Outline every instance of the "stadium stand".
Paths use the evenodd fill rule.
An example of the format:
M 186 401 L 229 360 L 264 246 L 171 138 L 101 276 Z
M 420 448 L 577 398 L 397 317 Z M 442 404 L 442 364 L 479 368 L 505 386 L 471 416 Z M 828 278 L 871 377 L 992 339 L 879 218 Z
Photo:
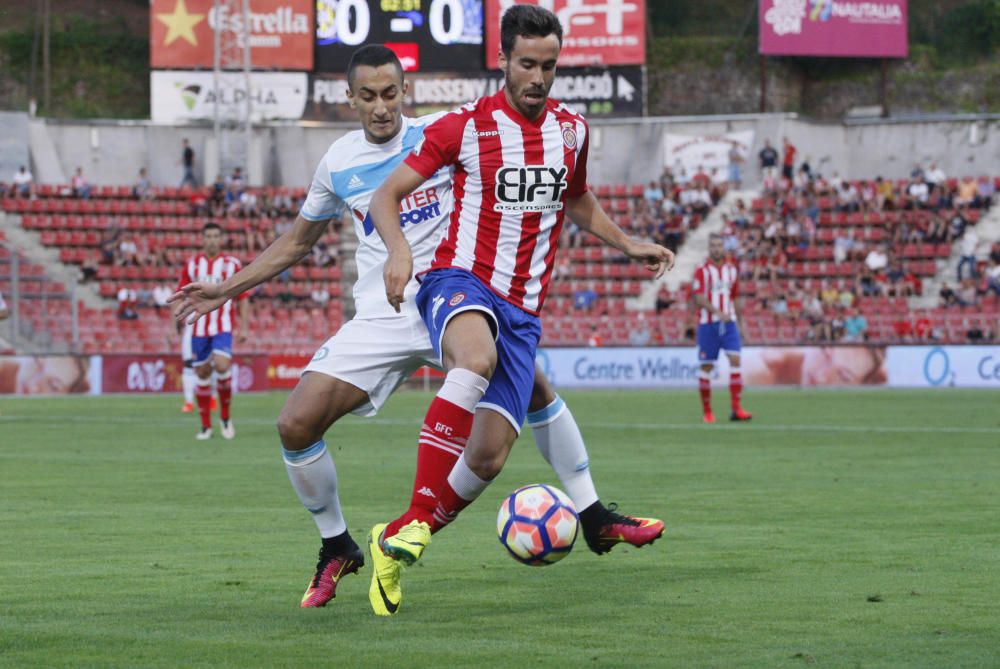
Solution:
M 968 180 L 949 179 L 927 203 L 910 196 L 911 179 L 892 182 L 890 190 L 879 182 L 813 182 L 808 187 L 768 193 L 723 213 L 726 246 L 741 264 L 744 331 L 753 343 L 790 344 L 812 341 L 966 342 L 975 330 L 994 338 L 1000 313 L 1000 288 L 991 287 L 989 268 L 1000 263 L 1000 245 L 991 249 L 994 260 L 978 259 L 976 277 L 951 288 L 944 282 L 941 305 L 918 299 L 926 286 L 940 284 L 947 260 L 957 254 L 966 230 L 974 229 L 993 197 L 959 202 L 960 185 Z M 68 187 L 41 184 L 31 197 L 6 197 L 2 209 L 20 216 L 23 228 L 37 233 L 43 246 L 57 249 L 61 263 L 80 268 L 83 283 L 93 282 L 108 306 L 100 309 L 79 305 L 80 350 L 89 353 L 121 350 L 123 330 L 137 353 L 173 349 L 173 325 L 161 300 L 176 284 L 181 262 L 200 247 L 199 230 L 209 219 L 219 222 L 227 232 L 228 250 L 247 262 L 291 223 L 304 190 L 278 188 L 242 189 L 217 183 L 197 191 L 155 188 L 138 193 L 133 186 L 94 186 L 88 200 L 74 197 Z M 693 344 L 696 313 L 690 305 L 689 284 L 672 293 L 662 288 L 654 303 L 639 300 L 651 280 L 645 269 L 567 225 L 544 318 L 543 345 Z M 344 275 L 337 258 L 350 256 L 352 236 L 336 227 L 326 233 L 316 254 L 256 292 L 251 349 L 306 354 L 343 322 Z M 593 188 L 603 207 L 630 233 L 678 249 L 726 193 L 705 179 L 704 201 L 697 201 L 701 178 L 679 186 L 666 175 L 657 183 L 600 185 Z M 46 280 L 43 266 L 26 262 L 20 266 L 29 329 L 56 346 L 70 346 L 70 295 L 63 284 Z M 137 319 L 121 318 L 124 305 L 136 307 Z M 624 318 L 638 308 L 643 318 Z M 988 181 L 996 190 L 999 178 Z

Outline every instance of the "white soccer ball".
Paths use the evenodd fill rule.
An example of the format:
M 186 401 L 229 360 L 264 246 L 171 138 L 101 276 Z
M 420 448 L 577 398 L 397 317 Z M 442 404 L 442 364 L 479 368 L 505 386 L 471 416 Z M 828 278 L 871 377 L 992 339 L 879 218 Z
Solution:
M 515 490 L 501 505 L 497 520 L 497 530 L 500 541 L 515 560 L 533 566 L 542 566 L 555 563 L 568 555 L 578 535 L 579 521 L 575 507 L 569 497 L 559 489 L 545 484 L 532 484 Z

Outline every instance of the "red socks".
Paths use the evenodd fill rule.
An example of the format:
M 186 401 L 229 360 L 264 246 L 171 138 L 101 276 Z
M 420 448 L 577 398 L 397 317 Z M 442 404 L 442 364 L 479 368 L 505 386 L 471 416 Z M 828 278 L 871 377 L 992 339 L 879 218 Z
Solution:
M 399 517 L 388 524 L 383 536 L 393 536 L 404 526 L 415 520 L 429 524 L 433 533 L 451 521 L 434 512 L 442 501 L 450 503 L 444 508 L 452 509 L 448 477 L 465 448 L 467 439 L 471 433 L 475 408 L 488 386 L 488 380 L 468 370 L 458 368 L 449 371 L 444 384 L 428 409 L 419 437 L 416 474 L 409 508 Z
M 743 385 L 740 369 L 733 369 L 730 373 L 730 383 L 731 405 L 733 412 L 737 412 L 740 407 L 741 396 Z
M 232 375 L 230 370 L 223 373 L 217 373 L 216 378 L 216 387 L 218 394 L 220 406 L 220 416 L 222 420 L 227 421 L 230 419 L 230 408 L 232 393 Z
M 707 413 L 711 411 L 711 383 L 709 375 L 707 373 L 701 372 L 699 375 L 699 391 L 703 407 L 703 412 Z
M 204 379 L 198 378 L 196 382 L 195 391 L 195 396 L 198 406 L 202 429 L 207 429 L 211 427 L 210 409 L 212 393 L 211 379 Z

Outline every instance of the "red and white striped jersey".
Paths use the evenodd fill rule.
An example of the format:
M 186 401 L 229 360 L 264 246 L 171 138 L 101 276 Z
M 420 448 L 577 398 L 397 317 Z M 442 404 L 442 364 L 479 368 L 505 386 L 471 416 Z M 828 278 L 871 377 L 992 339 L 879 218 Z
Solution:
M 210 259 L 202 252 L 188 259 L 182 270 L 178 290 L 188 284 L 196 282 L 207 283 L 221 283 L 229 278 L 241 268 L 241 263 L 237 258 L 223 253 Z M 194 325 L 193 337 L 212 336 L 221 333 L 232 332 L 235 322 L 235 315 L 233 311 L 233 300 L 229 300 L 219 308 L 199 318 Z M 239 300 L 244 299 L 248 296 L 244 294 L 235 298 Z
M 509 105 L 502 88 L 494 95 L 480 98 L 446 115 L 426 128 L 423 139 L 406 159 L 408 165 L 428 179 L 444 166 L 452 166 L 454 206 L 447 231 L 438 247 L 430 269 L 458 268 L 470 271 L 500 296 L 531 314 L 538 314 L 546 296 L 567 200 L 587 193 L 586 166 L 590 130 L 582 116 L 551 98 L 540 118 L 531 122 Z
M 692 286 L 693 294 L 700 294 L 707 298 L 709 303 L 724 314 L 728 314 L 732 320 L 736 321 L 735 301 L 738 295 L 738 282 L 739 272 L 737 266 L 731 261 L 727 259 L 720 264 L 716 264 L 710 260 L 695 270 Z M 699 324 L 715 322 L 715 317 L 709 310 L 701 308 L 699 318 Z

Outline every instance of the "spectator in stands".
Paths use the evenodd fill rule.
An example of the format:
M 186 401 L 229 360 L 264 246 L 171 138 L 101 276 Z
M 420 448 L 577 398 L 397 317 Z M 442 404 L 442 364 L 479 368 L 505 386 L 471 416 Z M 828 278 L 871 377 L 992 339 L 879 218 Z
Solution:
M 234 193 L 237 197 L 241 194 L 245 187 L 245 179 L 244 179 L 241 167 L 237 166 L 234 169 L 227 183 L 227 187 L 230 192 Z
M 919 178 L 924 179 L 925 174 L 923 169 L 919 163 L 915 163 L 910 173 L 910 179 L 915 180 Z
M 978 204 L 972 205 L 987 211 L 991 208 L 996 191 L 996 186 L 992 178 L 983 176 L 978 181 L 978 188 L 977 192 L 978 200 Z
M 103 264 L 116 264 L 118 249 L 122 234 L 122 230 L 118 223 L 117 219 L 113 218 L 109 220 L 108 226 L 103 233 L 99 246 L 101 251 Z
M 221 174 L 218 174 L 211 186 L 210 195 L 208 203 L 212 216 L 217 217 L 223 216 L 225 211 L 226 197 L 226 193 L 227 189 L 226 184 Z
M 645 201 L 652 207 L 656 207 L 660 201 L 664 199 L 664 192 L 656 181 L 651 181 L 644 191 L 643 196 Z
M 101 252 L 98 248 L 81 263 L 81 278 L 80 283 L 85 284 L 98 278 L 99 267 L 101 259 Z
M 253 191 L 246 189 L 241 192 L 239 196 L 239 212 L 241 216 L 246 217 L 256 216 L 258 213 L 258 197 Z
M 10 316 L 10 311 L 3 297 L 2 291 L 0 294 L 0 321 L 5 320 Z
M 182 138 L 182 149 L 181 162 L 183 169 L 181 182 L 179 187 L 183 188 L 186 186 L 193 188 L 198 188 L 198 183 L 194 175 L 194 169 L 195 153 L 187 138 Z
M 989 267 L 985 270 L 984 274 L 987 282 L 987 290 L 993 291 L 995 295 L 1000 296 L 1000 260 L 991 255 Z
M 922 175 L 916 177 L 914 181 L 909 184 L 906 191 L 907 197 L 906 209 L 922 209 L 927 208 L 930 195 L 930 190 Z
M 876 278 L 875 273 L 866 263 L 862 268 L 857 280 L 857 292 L 866 297 L 882 296 L 882 287 Z
M 938 165 L 936 162 L 932 162 L 927 170 L 923 175 L 924 180 L 925 180 L 930 188 L 936 188 L 943 189 L 946 185 L 947 178 L 943 170 Z
M 733 189 L 739 189 L 742 183 L 741 166 L 744 161 L 743 154 L 735 143 L 733 143 L 728 153 L 727 176 L 729 187 Z
M 629 333 L 628 340 L 630 346 L 637 347 L 647 346 L 651 339 L 651 335 L 644 312 L 638 312 L 635 322 Z
M 659 314 L 668 309 L 673 305 L 674 301 L 672 294 L 666 284 L 661 284 L 660 288 L 656 296 L 656 306 L 655 306 L 657 314 Z
M 885 292 L 887 296 L 894 297 L 904 295 L 905 291 L 904 281 L 905 277 L 905 272 L 902 263 L 899 259 L 893 259 L 889 264 L 886 274 L 886 287 Z
M 585 310 L 590 308 L 595 304 L 599 297 L 598 293 L 592 288 L 586 288 L 575 291 L 574 295 L 574 307 L 578 309 Z
M 978 298 L 976 286 L 976 281 L 973 279 L 966 279 L 961 282 L 958 293 L 958 301 L 961 306 L 976 306 L 978 303 Z
M 829 280 L 825 279 L 822 282 L 819 298 L 824 308 L 832 308 L 838 301 L 840 292 L 837 287 L 832 284 Z
M 886 269 L 889 261 L 888 254 L 888 248 L 883 244 L 871 249 L 865 258 L 865 266 L 874 273 Z
M 977 274 L 977 250 L 979 243 L 979 236 L 972 227 L 967 227 L 960 241 L 961 257 L 957 269 L 957 279 L 960 283 L 963 279 L 963 269 L 968 266 L 970 278 L 976 279 Z
M 783 137 L 782 175 L 783 179 L 789 184 L 793 183 L 794 173 L 795 158 L 797 150 L 787 137 Z
M 859 184 L 858 191 L 860 207 L 861 210 L 867 212 L 875 211 L 877 207 L 876 202 L 877 198 L 876 187 L 874 183 L 870 181 L 862 180 Z
M 32 197 L 34 194 L 34 185 L 33 176 L 26 166 L 21 165 L 18 170 L 14 175 L 12 181 L 12 185 L 9 193 L 11 197 L 21 196 L 22 197 Z
M 566 280 L 570 278 L 572 273 L 571 264 L 569 255 L 564 253 L 565 254 L 560 254 L 556 262 L 556 265 L 553 271 L 553 279 L 558 280 Z
M 838 292 L 838 304 L 845 309 L 853 306 L 856 300 L 856 295 L 849 287 L 845 286 Z
M 592 324 L 591 327 L 591 333 L 588 339 L 588 347 L 600 347 L 603 345 L 603 341 L 596 324 Z
M 810 326 L 807 336 L 808 339 L 825 341 L 830 339 L 829 327 L 825 320 L 824 305 L 819 296 L 815 293 L 806 297 L 804 301 L 802 313 L 807 320 Z
M 904 264 L 904 268 L 905 272 L 903 281 L 904 289 L 904 296 L 909 297 L 922 295 L 922 281 L 918 275 L 910 268 Z
M 978 323 L 974 322 L 970 326 L 967 319 L 963 322 L 967 326 L 966 335 L 966 339 L 969 344 L 980 344 L 987 338 L 986 335 L 981 328 Z
M 749 226 L 751 218 L 749 213 L 747 210 L 746 205 L 742 199 L 737 199 L 735 203 L 734 208 L 730 215 L 731 219 L 736 226 L 741 229 L 745 229 Z
M 978 187 L 976 181 L 970 176 L 966 176 L 958 183 L 957 193 L 954 202 L 955 206 L 959 208 L 966 208 L 975 206 L 978 198 Z
M 858 311 L 852 309 L 844 320 L 843 329 L 844 333 L 842 341 L 855 343 L 864 342 L 867 338 L 867 334 L 868 324 L 865 316 Z
M 703 182 L 697 185 L 692 187 L 686 191 L 690 194 L 688 206 L 692 212 L 700 216 L 706 216 L 713 205 L 713 200 L 709 191 Z
M 875 199 L 876 208 L 880 211 L 893 209 L 895 202 L 895 192 L 891 181 L 883 179 L 883 176 L 877 176 L 875 182 L 876 201 Z
M 957 306 L 960 304 L 958 296 L 948 283 L 944 282 L 939 290 L 940 306 L 945 307 Z
M 91 187 L 83 175 L 83 168 L 78 166 L 71 180 L 71 187 L 74 198 L 89 199 L 91 194 Z
M 167 299 L 173 294 L 173 289 L 171 286 L 164 284 L 159 284 L 153 288 L 152 294 L 153 304 L 157 311 L 167 307 Z
M 763 187 L 765 191 L 774 190 L 777 177 L 777 172 L 778 152 L 773 148 L 769 139 L 765 139 L 764 144 L 764 148 L 759 152 L 758 156 L 760 163 L 760 167 L 763 179 Z
M 841 185 L 836 195 L 837 199 L 837 210 L 846 213 L 853 213 L 860 210 L 860 197 L 859 192 L 855 186 L 849 181 L 844 181 Z
M 133 197 L 143 200 L 152 199 L 153 195 L 152 186 L 148 176 L 146 167 L 142 167 L 139 171 L 139 176 L 135 186 L 133 188 Z
M 118 302 L 117 318 L 124 320 L 134 320 L 139 318 L 136 309 L 138 298 L 136 290 L 125 287 L 119 289 L 117 296 Z
M 770 303 L 771 310 L 774 315 L 779 318 L 787 318 L 789 314 L 788 302 L 784 294 L 780 293 Z
M 134 240 L 130 234 L 123 235 L 118 247 L 118 260 L 120 265 L 127 266 L 139 266 L 140 264 L 138 252 L 138 248 Z
M 857 244 L 854 239 L 854 232 L 853 227 L 847 226 L 838 229 L 837 235 L 834 239 L 833 257 L 835 262 L 839 264 L 845 262 L 852 254 Z
M 315 305 L 321 307 L 325 307 L 330 300 L 330 293 L 324 284 L 319 282 L 314 282 L 311 289 L 310 298 Z

